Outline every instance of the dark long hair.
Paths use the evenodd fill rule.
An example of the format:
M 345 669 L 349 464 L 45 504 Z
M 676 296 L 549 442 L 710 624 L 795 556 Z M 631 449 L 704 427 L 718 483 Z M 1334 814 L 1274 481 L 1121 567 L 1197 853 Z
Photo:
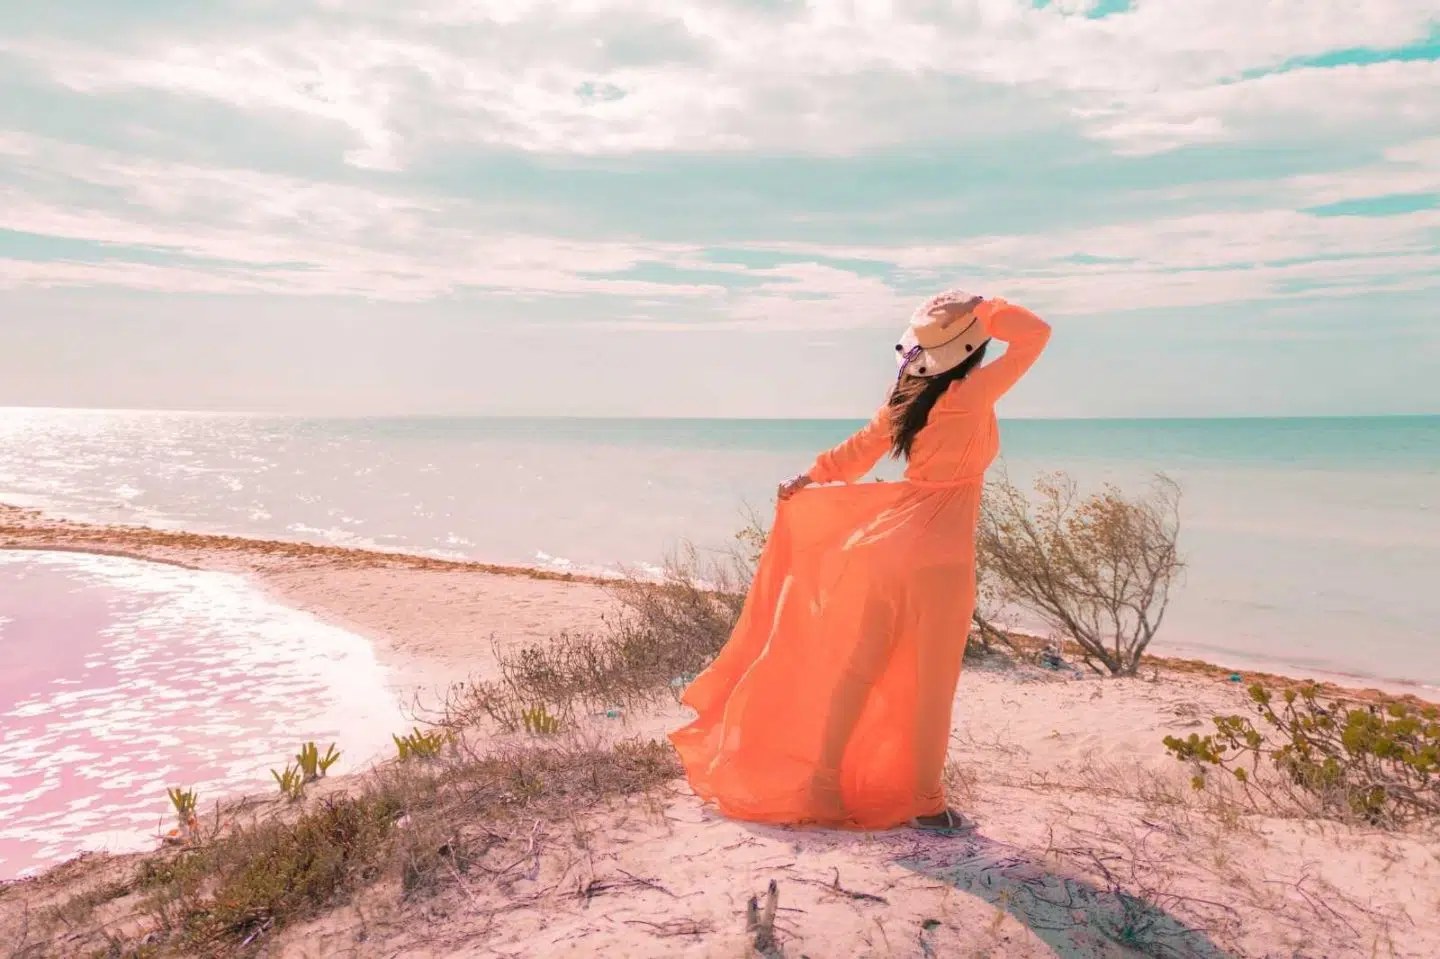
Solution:
M 951 371 L 931 377 L 923 377 L 906 374 L 899 378 L 891 392 L 888 403 L 891 432 L 891 455 L 898 459 L 909 459 L 914 438 L 926 424 L 936 402 L 952 385 L 962 380 L 982 362 L 988 344 L 983 344 Z

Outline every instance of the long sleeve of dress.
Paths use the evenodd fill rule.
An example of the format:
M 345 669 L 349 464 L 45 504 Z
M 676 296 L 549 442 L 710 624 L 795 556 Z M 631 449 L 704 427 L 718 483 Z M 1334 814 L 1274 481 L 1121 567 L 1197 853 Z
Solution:
M 889 449 L 891 444 L 890 424 L 887 406 L 882 406 L 880 410 L 868 424 L 843 443 L 819 455 L 808 471 L 813 482 L 820 484 L 838 482 L 853 483 L 868 473 Z
M 996 400 L 1011 388 L 1036 361 L 1050 338 L 1051 328 L 1046 322 L 1027 309 L 997 298 L 984 304 L 979 311 L 992 337 L 1006 343 L 1006 350 L 1003 356 L 983 366 L 971 375 L 977 385 L 991 401 Z

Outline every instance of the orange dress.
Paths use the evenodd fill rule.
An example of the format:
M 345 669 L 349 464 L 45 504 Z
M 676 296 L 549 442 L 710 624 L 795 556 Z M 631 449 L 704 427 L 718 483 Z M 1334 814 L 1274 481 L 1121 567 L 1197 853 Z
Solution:
M 683 699 L 699 716 L 670 735 L 696 793 L 731 818 L 772 823 L 809 823 L 865 829 L 885 829 L 946 808 L 941 780 L 950 735 L 952 706 L 975 600 L 975 532 L 985 471 L 1000 450 L 994 403 L 1030 368 L 1049 338 L 1049 327 L 1031 312 L 998 299 L 976 308 L 994 338 L 1008 344 L 1004 354 L 950 387 L 915 438 L 904 482 L 853 484 L 869 472 L 891 446 L 886 409 L 849 440 L 818 457 L 808 474 L 817 484 L 844 483 L 803 490 L 780 504 L 741 616 L 727 645 L 686 690 Z

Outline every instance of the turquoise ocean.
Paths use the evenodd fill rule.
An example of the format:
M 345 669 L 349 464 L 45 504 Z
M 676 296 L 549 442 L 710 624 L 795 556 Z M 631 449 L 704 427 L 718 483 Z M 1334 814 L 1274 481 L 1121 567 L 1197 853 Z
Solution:
M 407 418 L 317 419 L 229 414 L 0 409 L 0 502 L 37 507 L 71 518 L 383 548 L 581 572 L 655 568 L 687 541 L 703 549 L 724 549 L 750 512 L 769 518 L 775 482 L 804 468 L 816 452 L 842 439 L 860 423 L 836 420 L 714 420 Z M 1024 484 L 1041 471 L 1065 470 L 1088 489 L 1109 481 L 1137 493 L 1154 473 L 1166 473 L 1182 485 L 1182 543 L 1189 567 L 1154 650 L 1224 663 L 1440 686 L 1440 416 L 1339 419 L 1121 420 L 1002 420 L 1002 469 Z M 892 479 L 899 468 L 886 462 L 877 474 Z

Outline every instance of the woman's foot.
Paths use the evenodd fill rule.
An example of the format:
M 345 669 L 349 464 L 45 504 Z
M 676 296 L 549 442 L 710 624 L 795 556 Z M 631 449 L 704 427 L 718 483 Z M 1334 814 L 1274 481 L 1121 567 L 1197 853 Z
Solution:
M 973 831 L 976 827 L 975 822 L 948 807 L 939 813 L 915 817 L 909 824 L 916 829 L 954 833 L 965 833 Z

